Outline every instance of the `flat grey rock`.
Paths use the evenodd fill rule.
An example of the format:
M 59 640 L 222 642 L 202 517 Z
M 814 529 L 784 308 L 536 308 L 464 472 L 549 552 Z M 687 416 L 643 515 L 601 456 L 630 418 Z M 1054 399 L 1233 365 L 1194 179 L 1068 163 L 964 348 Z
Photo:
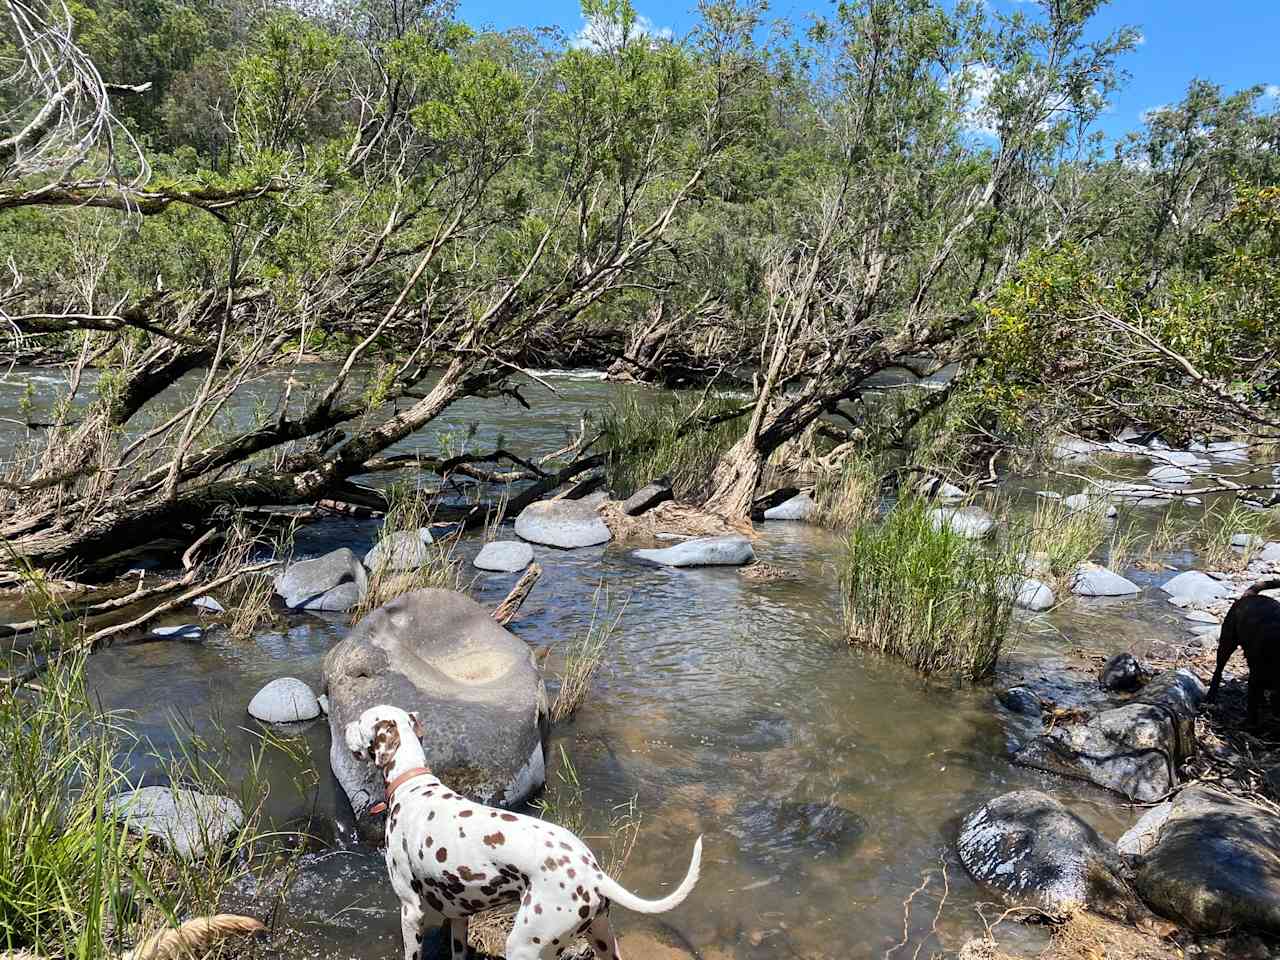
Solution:
M 1186 485 L 1191 483 L 1192 475 L 1186 470 L 1178 466 L 1170 465 L 1160 465 L 1148 471 L 1147 478 L 1158 484 L 1171 485 Z
M 755 559 L 754 549 L 750 540 L 744 536 L 731 535 L 726 536 L 695 538 L 667 548 L 634 550 L 632 556 L 667 566 L 680 567 L 723 565 L 742 566 Z
M 1256 548 L 1264 546 L 1265 542 L 1263 537 L 1256 535 L 1243 532 L 1237 532 L 1231 538 L 1230 543 L 1232 547 L 1249 548 Z
M 1154 841 L 1144 838 L 1140 844 L 1146 848 L 1138 863 L 1135 880 L 1138 891 L 1154 909 L 1194 929 L 1207 932 L 1243 929 L 1270 936 L 1280 935 L 1280 816 L 1203 784 L 1195 784 L 1180 792 L 1171 802 L 1167 815 L 1149 831 L 1156 834 Z
M 773 507 L 766 509 L 763 514 L 764 520 L 808 521 L 812 516 L 817 506 L 807 493 L 800 493 L 786 501 Z
M 1215 460 L 1226 463 L 1247 463 L 1250 459 L 1249 444 L 1238 441 L 1218 441 L 1208 444 L 1207 450 L 1210 457 Z
M 1162 585 L 1161 589 L 1175 598 L 1191 602 L 1206 603 L 1229 596 L 1234 592 L 1230 586 L 1200 571 L 1188 571 L 1175 576 Z
M 368 585 L 367 573 L 359 558 L 348 548 L 340 548 L 322 556 L 289 564 L 275 579 L 275 590 L 289 609 L 344 612 L 357 605 L 367 593 Z
M 673 498 L 674 495 L 669 482 L 662 480 L 655 480 L 636 491 L 623 503 L 622 510 L 627 516 L 638 516 Z
M 1258 558 L 1265 563 L 1280 563 L 1280 542 L 1267 542 L 1262 550 Z
M 330 762 L 335 776 L 350 801 L 361 833 L 374 840 L 381 835 L 382 823 L 367 815 L 370 807 L 383 798 L 383 783 L 374 765 L 354 759 L 345 744 L 345 726 L 368 707 L 385 704 L 419 712 L 426 727 L 422 743 L 428 764 L 450 788 L 476 801 L 497 806 L 519 806 L 545 781 L 545 749 L 549 726 L 545 687 L 529 646 L 494 621 L 489 610 L 463 594 L 438 588 L 407 593 L 363 618 L 344 639 L 329 650 L 324 661 L 324 688 L 329 698 Z
M 516 541 L 494 541 L 484 545 L 472 563 L 479 569 L 494 572 L 517 572 L 525 569 L 534 559 L 533 548 L 527 543 Z
M 1096 564 L 1084 563 L 1077 568 L 1073 576 L 1072 590 L 1076 595 L 1090 597 L 1107 597 L 1133 595 L 1141 591 L 1136 584 L 1106 568 Z
M 380 539 L 365 555 L 363 559 L 364 566 L 371 571 L 406 571 L 417 570 L 431 561 L 432 554 L 428 547 L 433 541 L 431 531 L 427 528 L 421 528 L 417 531 L 402 531 L 393 533 Z
M 243 811 L 235 800 L 187 789 L 162 786 L 149 786 L 118 794 L 107 801 L 107 811 L 125 822 L 130 832 L 154 838 L 163 843 L 186 860 L 197 861 L 218 854 L 243 823 Z
M 217 600 L 213 597 L 208 595 L 199 597 L 192 601 L 192 605 L 197 608 L 215 614 L 221 613 L 225 612 L 225 607 Z
M 1064 499 L 1062 494 L 1058 492 L 1047 490 L 1037 491 L 1036 496 L 1043 499 L 1055 501 L 1061 501 Z
M 306 683 L 294 677 L 282 677 L 268 683 L 251 699 L 247 707 L 248 713 L 257 720 L 269 723 L 291 723 L 309 720 L 320 716 L 321 708 L 316 695 Z
M 1194 623 L 1213 625 L 1219 624 L 1219 618 L 1213 614 L 1202 610 L 1193 610 L 1186 614 L 1185 619 Z
M 983 539 L 991 533 L 995 525 L 995 521 L 991 514 L 983 508 L 975 506 L 957 508 L 953 507 L 936 508 L 930 511 L 930 518 L 936 528 L 947 527 L 960 537 L 976 540 Z
M 1021 790 L 995 798 L 968 815 L 961 824 L 956 849 L 966 869 L 976 881 L 1015 904 L 1032 907 L 1058 918 L 1085 909 L 1126 920 L 1138 907 L 1123 859 L 1093 828 L 1052 798 L 1036 790 Z
M 562 500 L 534 502 L 521 512 L 515 522 L 515 533 L 526 541 L 564 549 L 580 548 L 609 542 L 612 538 L 610 531 L 595 509 L 578 501 Z
M 1194 720 L 1206 690 L 1197 677 L 1185 668 L 1160 675 L 1148 683 L 1135 698 L 1118 706 L 1098 710 L 1081 721 L 1060 724 L 1030 741 L 1013 758 L 1019 764 L 1094 783 L 1140 803 L 1163 799 L 1177 784 L 1177 772 L 1195 749 Z

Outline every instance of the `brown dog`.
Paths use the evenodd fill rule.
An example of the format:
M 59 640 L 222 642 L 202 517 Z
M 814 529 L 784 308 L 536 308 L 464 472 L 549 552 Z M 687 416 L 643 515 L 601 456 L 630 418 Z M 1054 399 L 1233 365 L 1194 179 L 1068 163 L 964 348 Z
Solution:
M 1260 594 L 1263 590 L 1280 589 L 1280 579 L 1258 582 L 1250 587 L 1233 604 L 1223 622 L 1218 647 L 1216 666 L 1207 696 L 1208 701 L 1215 701 L 1226 664 L 1237 648 L 1243 648 L 1249 671 L 1247 725 L 1256 728 L 1260 723 L 1260 714 L 1264 695 L 1267 690 L 1275 691 L 1272 702 L 1273 714 L 1280 711 L 1280 602 Z

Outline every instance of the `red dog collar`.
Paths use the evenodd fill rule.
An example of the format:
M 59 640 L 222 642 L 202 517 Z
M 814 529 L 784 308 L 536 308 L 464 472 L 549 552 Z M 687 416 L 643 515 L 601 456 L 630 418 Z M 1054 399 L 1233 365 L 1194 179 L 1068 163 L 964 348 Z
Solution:
M 384 813 L 393 801 L 396 790 L 406 782 L 422 775 L 428 775 L 432 772 L 426 767 L 415 767 L 404 772 L 392 780 L 387 786 L 385 800 L 375 804 L 369 808 L 369 814 L 374 816 Z

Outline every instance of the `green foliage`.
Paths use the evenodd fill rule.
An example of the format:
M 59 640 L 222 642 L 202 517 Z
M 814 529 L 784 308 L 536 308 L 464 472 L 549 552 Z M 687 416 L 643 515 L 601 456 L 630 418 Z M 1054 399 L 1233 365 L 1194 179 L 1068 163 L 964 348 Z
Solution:
M 848 641 L 899 658 L 925 673 L 942 672 L 973 681 L 992 674 L 1009 633 L 1014 595 L 1008 584 L 1018 573 L 1016 545 L 1007 543 L 991 549 L 960 537 L 947 526 L 934 523 L 928 502 L 910 497 L 898 503 L 881 522 L 864 523 L 849 535 L 838 563 Z
M 619 495 L 626 496 L 653 480 L 664 476 L 669 478 L 676 500 L 695 502 L 704 490 L 719 459 L 745 433 L 746 417 L 729 415 L 741 411 L 741 403 L 731 398 L 681 394 L 655 400 L 632 395 L 612 406 L 602 422 L 602 445 L 607 457 L 606 472 L 608 486 Z M 710 427 L 701 425 L 722 418 Z

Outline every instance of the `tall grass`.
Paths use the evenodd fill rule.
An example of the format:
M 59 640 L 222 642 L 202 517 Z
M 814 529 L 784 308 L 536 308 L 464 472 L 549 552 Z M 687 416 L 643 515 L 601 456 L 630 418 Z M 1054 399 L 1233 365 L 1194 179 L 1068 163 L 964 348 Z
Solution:
M 461 590 L 463 586 L 463 563 L 455 552 L 457 536 L 449 536 L 424 545 L 424 562 L 408 570 L 395 570 L 391 562 L 391 541 L 401 534 L 417 535 L 420 529 L 428 526 L 432 519 L 430 505 L 426 497 L 416 488 L 393 487 L 388 493 L 389 507 L 379 532 L 378 544 L 387 548 L 382 551 L 383 560 L 368 572 L 368 592 L 352 612 L 352 622 L 356 622 L 371 611 L 411 591 L 428 588 Z
M 604 448 L 607 452 L 606 475 L 609 488 L 623 495 L 628 495 L 658 477 L 669 477 L 676 500 L 695 503 L 707 489 L 713 469 L 720 458 L 744 433 L 748 422 L 745 416 L 729 419 L 708 428 L 697 427 L 694 422 L 731 413 L 742 406 L 741 400 L 705 395 L 682 395 L 655 402 L 644 402 L 634 395 L 614 404 L 605 416 L 602 426 Z
M 837 470 L 821 472 L 816 482 L 814 496 L 816 507 L 813 520 L 823 526 L 838 530 L 849 530 L 873 519 L 878 512 L 881 492 L 881 474 L 878 465 L 866 457 L 850 456 L 843 461 Z
M 1095 500 L 1086 509 L 1072 511 L 1059 501 L 1037 498 L 1036 507 L 1031 517 L 1027 538 L 1029 554 L 1036 566 L 1037 576 L 1061 594 L 1069 588 L 1076 569 L 1080 563 L 1089 559 L 1108 539 L 1108 526 L 1105 515 L 1107 504 L 1105 500 Z
M 940 672 L 975 680 L 992 674 L 1009 632 L 1013 606 L 1012 578 L 1018 575 L 1020 544 L 988 547 L 963 539 L 946 526 L 932 523 L 929 504 L 913 496 L 899 503 L 880 523 L 866 523 L 854 529 L 846 540 L 839 571 L 848 641 L 900 658 L 924 673 Z
M 1228 508 L 1209 508 L 1204 513 L 1194 538 L 1203 555 L 1206 566 L 1210 569 L 1233 573 L 1243 572 L 1257 555 L 1270 530 L 1270 518 L 1267 512 L 1252 510 L 1233 500 Z M 1252 542 L 1243 547 L 1234 547 L 1231 542 L 1234 535 L 1243 533 L 1250 537 Z
M 594 597 L 592 618 L 586 629 L 569 646 L 556 698 L 550 710 L 550 719 L 553 724 L 571 718 L 586 700 L 590 692 L 591 684 L 601 665 L 610 640 L 620 626 L 626 603 L 622 604 L 615 614 L 609 595 L 602 580 Z

